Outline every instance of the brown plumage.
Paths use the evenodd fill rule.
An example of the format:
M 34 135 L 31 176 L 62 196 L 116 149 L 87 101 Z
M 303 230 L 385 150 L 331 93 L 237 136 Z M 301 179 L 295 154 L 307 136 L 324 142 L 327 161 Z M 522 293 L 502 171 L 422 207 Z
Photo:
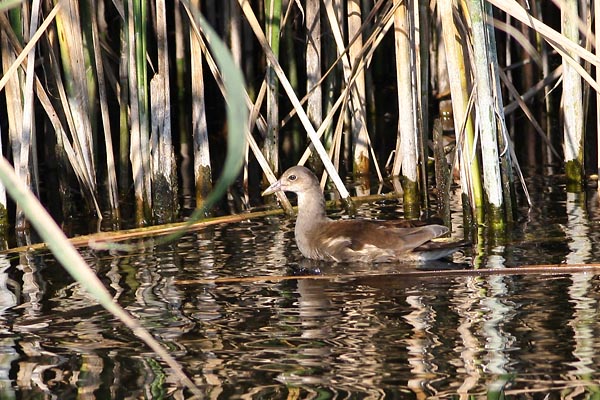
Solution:
M 284 172 L 281 178 L 264 191 L 263 196 L 280 191 L 295 192 L 298 196 L 298 213 L 295 229 L 295 237 L 297 245 L 304 257 L 311 259 L 342 262 L 385 262 L 415 260 L 434 260 L 450 255 L 461 246 L 457 243 L 438 243 L 430 241 L 450 231 L 447 227 L 435 224 L 418 226 L 408 221 L 333 220 L 328 218 L 325 209 L 325 201 L 316 176 L 305 167 L 295 166 Z

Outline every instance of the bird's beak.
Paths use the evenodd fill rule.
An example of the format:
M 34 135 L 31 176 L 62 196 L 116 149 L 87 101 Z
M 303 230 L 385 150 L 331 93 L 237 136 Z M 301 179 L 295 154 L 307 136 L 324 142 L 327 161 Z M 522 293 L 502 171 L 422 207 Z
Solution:
M 274 182 L 267 188 L 267 189 L 263 191 L 261 195 L 264 196 L 272 194 L 276 192 L 281 191 L 281 182 L 282 181 L 278 180 Z

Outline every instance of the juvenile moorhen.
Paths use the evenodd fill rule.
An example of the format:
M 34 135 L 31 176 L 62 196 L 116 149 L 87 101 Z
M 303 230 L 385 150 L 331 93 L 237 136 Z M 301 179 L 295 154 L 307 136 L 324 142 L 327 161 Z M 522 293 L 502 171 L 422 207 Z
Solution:
M 464 243 L 456 242 L 435 242 L 431 240 L 447 233 L 449 229 L 445 226 L 434 224 L 418 226 L 411 225 L 409 221 L 403 220 L 389 221 L 353 220 L 333 220 L 327 217 L 325 207 L 325 200 L 317 178 L 310 170 L 301 166 L 294 166 L 283 173 L 279 180 L 270 185 L 261 195 L 268 195 L 280 191 L 296 192 L 298 199 L 298 213 L 295 228 L 295 237 L 297 246 L 304 257 L 310 259 L 340 262 L 375 262 L 422 261 L 439 259 L 454 253 Z

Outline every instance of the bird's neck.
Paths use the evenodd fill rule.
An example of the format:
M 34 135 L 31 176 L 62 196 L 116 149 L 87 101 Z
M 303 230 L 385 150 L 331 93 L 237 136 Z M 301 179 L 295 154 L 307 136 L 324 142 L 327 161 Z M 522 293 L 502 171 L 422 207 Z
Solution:
M 301 193 L 298 194 L 298 222 L 302 221 L 305 226 L 310 226 L 328 220 L 326 214 L 324 197 L 319 187 L 318 187 L 313 190 Z

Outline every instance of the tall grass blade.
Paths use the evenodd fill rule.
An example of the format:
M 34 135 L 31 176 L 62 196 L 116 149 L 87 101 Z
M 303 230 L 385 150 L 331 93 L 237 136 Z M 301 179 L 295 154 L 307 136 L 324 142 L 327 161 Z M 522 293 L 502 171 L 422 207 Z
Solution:
M 192 20 L 191 22 L 193 33 L 198 40 L 198 44 L 213 75 L 223 95 L 227 98 L 227 90 L 224 86 L 222 75 L 211 54 L 206 48 L 203 42 L 200 32 L 196 23 Z M 253 105 L 246 91 L 244 89 L 244 97 L 247 107 L 252 110 L 248 123 L 251 127 L 254 122 L 264 136 L 266 133 L 266 123 L 259 115 L 260 108 L 266 91 L 266 82 L 263 82 L 255 104 Z M 269 181 L 275 180 L 275 175 L 271 169 L 265 157 L 251 135 L 251 129 L 248 129 L 246 135 L 250 147 L 265 175 Z M 289 214 L 293 213 L 291 205 L 283 193 L 278 193 L 277 196 L 281 203 L 285 211 Z M 238 65 L 237 61 L 235 64 Z
M 86 263 L 49 214 L 32 193 L 16 175 L 8 162 L 4 157 L 0 157 L 0 179 L 6 186 L 12 198 L 20 204 L 37 232 L 46 243 L 56 258 L 74 279 L 104 307 L 127 326 L 169 365 L 179 380 L 199 397 L 202 393 L 196 386 L 185 374 L 182 368 L 160 343 L 134 318 L 117 303 L 93 271 Z
M 202 15 L 196 7 L 191 7 L 189 0 L 181 0 L 194 23 L 201 29 L 210 47 L 215 60 L 223 77 L 223 81 L 226 93 L 227 119 L 228 133 L 227 152 L 222 173 L 214 185 L 213 190 L 206 198 L 202 206 L 195 211 L 190 219 L 190 223 L 203 217 L 207 211 L 211 209 L 219 198 L 225 194 L 228 187 L 236 180 L 245 157 L 246 143 L 245 137 L 247 130 L 248 110 L 244 93 L 244 80 L 240 70 L 235 63 L 229 51 L 218 35 Z
M 0 12 L 2 12 L 18 6 L 18 5 L 22 3 L 22 0 L 4 0 L 0 1 Z

